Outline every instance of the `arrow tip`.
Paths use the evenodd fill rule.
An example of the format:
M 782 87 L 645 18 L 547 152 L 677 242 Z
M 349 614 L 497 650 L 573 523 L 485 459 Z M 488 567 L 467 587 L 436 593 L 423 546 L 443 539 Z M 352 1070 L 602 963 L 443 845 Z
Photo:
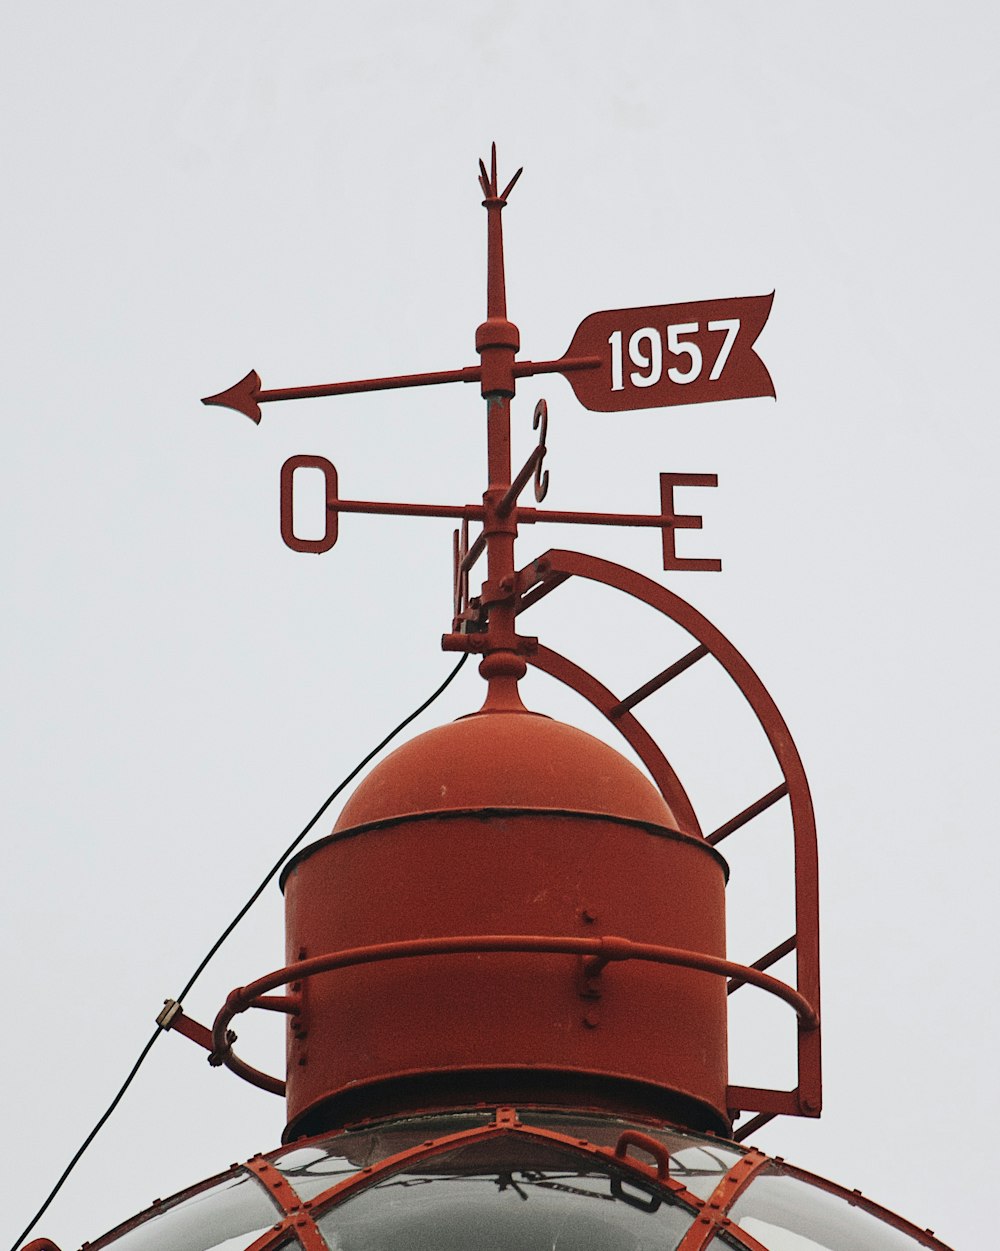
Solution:
M 261 390 L 261 379 L 255 370 L 251 370 L 244 378 L 227 390 L 211 396 L 202 398 L 202 404 L 227 407 L 244 414 L 258 425 L 261 419 L 261 414 L 257 399 Z

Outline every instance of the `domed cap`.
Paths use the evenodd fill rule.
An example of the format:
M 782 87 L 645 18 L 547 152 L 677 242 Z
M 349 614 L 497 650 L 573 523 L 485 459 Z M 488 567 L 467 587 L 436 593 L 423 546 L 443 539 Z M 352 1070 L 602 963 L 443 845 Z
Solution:
M 627 820 L 647 822 L 677 830 L 679 826 L 664 798 L 640 770 L 602 741 L 574 727 L 536 713 L 506 710 L 477 713 L 434 729 L 405 743 L 377 766 L 360 785 L 345 806 L 335 826 L 337 831 L 419 813 L 484 809 L 544 810 L 598 814 Z

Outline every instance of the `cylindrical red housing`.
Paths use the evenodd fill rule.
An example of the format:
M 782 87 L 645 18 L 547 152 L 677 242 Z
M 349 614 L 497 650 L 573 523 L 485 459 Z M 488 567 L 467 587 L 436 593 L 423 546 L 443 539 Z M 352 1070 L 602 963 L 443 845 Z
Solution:
M 470 716 L 409 741 L 372 772 L 347 803 L 331 835 L 302 852 L 285 873 L 288 962 L 352 948 L 432 937 L 510 935 L 582 938 L 613 937 L 725 957 L 724 860 L 703 840 L 679 832 L 665 800 L 641 772 L 604 743 L 570 726 L 527 712 L 495 711 Z M 611 964 L 588 980 L 581 955 L 505 952 L 424 956 L 338 970 L 305 981 L 301 1013 L 289 1031 L 286 1139 L 371 1115 L 484 1101 L 534 1102 L 660 1112 L 693 1127 L 727 1130 L 726 982 L 717 975 L 633 960 Z

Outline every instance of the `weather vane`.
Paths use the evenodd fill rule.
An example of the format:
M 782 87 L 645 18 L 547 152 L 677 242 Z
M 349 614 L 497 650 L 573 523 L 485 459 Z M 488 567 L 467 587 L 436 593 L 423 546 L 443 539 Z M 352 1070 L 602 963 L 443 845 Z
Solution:
M 450 684 L 465 660 L 336 787 L 203 959 L 178 999 L 167 999 L 156 1023 L 207 1050 L 209 1062 L 286 1101 L 283 1146 L 149 1208 L 88 1247 L 279 1251 L 379 1245 L 451 1245 L 540 1246 L 668 1246 L 687 1251 L 715 1249 L 947 1247 L 933 1236 L 851 1190 L 741 1144 L 778 1115 L 818 1117 L 822 1104 L 816 831 L 808 782 L 787 726 L 763 684 L 737 649 L 690 604 L 634 570 L 577 551 L 549 550 L 518 571 L 513 552 L 520 525 L 550 522 L 659 528 L 665 569 L 719 570 L 720 561 L 677 555 L 674 534 L 702 521 L 674 509 L 675 486 L 716 486 L 714 474 L 662 473 L 658 514 L 640 515 L 546 510 L 548 405 L 534 407 L 537 444 L 516 474 L 511 469 L 510 408 L 518 377 L 562 372 L 585 407 L 604 412 L 775 394 L 754 347 L 773 299 L 771 295 L 597 312 L 584 319 L 560 361 L 518 361 L 519 332 L 506 313 L 501 214 L 521 170 L 500 190 L 494 149 L 489 171 L 479 163 L 488 224 L 488 312 L 475 337 L 480 364 L 452 371 L 265 391 L 256 373 L 205 403 L 228 405 L 258 421 L 263 402 L 460 381 L 478 381 L 487 403 L 488 480 L 480 504 L 448 505 L 340 499 L 336 467 L 323 456 L 292 455 L 281 469 L 281 534 L 294 551 L 325 552 L 335 543 L 341 511 L 455 518 L 453 622 L 444 649 L 479 654 L 488 692 L 483 708 L 408 739 L 364 776 L 327 834 L 301 846 L 335 797 Z M 711 656 L 746 700 L 773 753 L 757 799 L 707 830 L 666 757 L 634 715 L 637 705 Z M 521 614 L 572 577 L 630 595 L 688 634 L 694 646 L 622 698 L 573 662 L 515 628 Z M 765 923 L 750 941 L 773 942 L 773 924 L 794 913 L 790 934 L 747 965 L 734 960 L 727 946 L 728 863 L 717 847 L 787 797 L 794 866 L 792 907 L 774 907 L 772 867 L 733 883 Z M 188 1016 L 181 1001 L 262 890 L 278 873 L 285 900 L 285 965 L 232 990 L 208 1027 Z M 729 1066 L 729 997 L 746 986 L 773 996 L 793 1011 L 795 1080 L 777 1087 L 733 1083 Z M 595 735 L 523 707 L 516 686 L 530 663 L 590 701 L 634 748 L 646 774 Z M 266 1074 L 236 1054 L 233 1021 L 253 1008 L 286 1017 L 285 1076 Z M 307 466 L 326 475 L 326 524 L 322 538 L 300 539 L 294 527 L 294 475 Z M 26 1231 L 26 1236 L 124 1093 L 156 1035 Z M 725 768 L 712 751 L 713 802 L 725 798 Z M 485 553 L 488 571 L 477 596 L 470 595 L 470 571 Z M 767 971 L 794 955 L 793 982 Z M 60 1251 L 49 1239 L 36 1239 L 24 1251 Z M 769 898 L 761 909 L 755 885 L 766 882 Z
M 541 362 L 519 360 L 520 332 L 507 316 L 501 215 L 521 169 L 500 189 L 494 143 L 489 170 L 480 160 L 480 181 L 487 213 L 487 316 L 474 335 L 480 364 L 452 370 L 264 391 L 255 370 L 229 389 L 202 402 L 236 409 L 259 423 L 262 403 L 455 382 L 479 382 L 486 407 L 488 481 L 480 503 L 448 504 L 340 499 L 336 467 L 322 455 L 291 456 L 280 469 L 281 535 L 290 549 L 318 554 L 337 542 L 339 514 L 344 512 L 454 518 L 452 629 L 442 637 L 443 650 L 480 654 L 480 674 L 489 682 L 484 712 L 524 712 L 517 685 L 530 665 L 572 688 L 604 715 L 642 760 L 684 834 L 712 848 L 787 797 L 791 811 L 796 870 L 795 933 L 747 967 L 699 956 L 693 967 L 730 975 L 729 992 L 749 984 L 784 999 L 797 1013 L 798 1084 L 792 1091 L 730 1085 L 726 1097 L 731 1114 L 756 1113 L 735 1132 L 741 1138 L 778 1114 L 817 1116 L 821 1105 L 818 934 L 815 823 L 806 775 L 787 727 L 763 684 L 736 648 L 694 608 L 665 588 L 630 569 L 580 552 L 552 548 L 519 570 L 514 561 L 515 540 L 522 525 L 548 523 L 654 528 L 661 531 L 664 569 L 719 571 L 719 559 L 678 555 L 676 531 L 701 528 L 702 516 L 676 511 L 675 487 L 715 487 L 716 474 L 661 472 L 659 513 L 631 514 L 546 509 L 549 412 L 546 400 L 538 400 L 532 417 L 538 443 L 517 472 L 512 473 L 510 409 L 518 378 L 555 372 L 565 376 L 582 405 L 595 412 L 612 412 L 775 395 L 767 369 L 754 350 L 774 300 L 772 294 L 594 312 L 581 321 L 563 358 Z M 713 831 L 704 832 L 693 803 L 665 755 L 634 715 L 637 705 L 709 655 L 723 667 L 752 708 L 773 752 L 782 779 Z M 696 645 L 628 695 L 619 697 L 577 664 L 515 628 L 520 615 L 574 576 L 609 587 L 644 603 L 688 632 Z M 209 1030 L 177 1011 L 170 1024 L 246 1079 L 280 1094 L 285 1083 L 250 1068 L 233 1053 L 228 1030 L 233 1013 L 251 1006 L 270 1006 L 259 982 L 227 1003 Z M 326 481 L 326 525 L 321 538 L 301 538 L 294 532 L 294 477 L 299 468 L 320 469 Z M 798 986 L 794 989 L 764 971 L 794 952 Z M 599 997 L 599 972 L 608 959 L 629 959 L 626 949 L 596 959 L 582 994 Z M 470 571 L 485 553 L 487 573 L 477 594 L 470 594 Z M 520 502 L 528 483 L 533 483 L 534 503 Z M 691 957 L 674 951 L 668 959 L 684 963 Z
M 524 595 L 538 579 L 538 570 L 517 573 L 513 546 L 521 525 L 544 523 L 649 527 L 661 530 L 664 570 L 720 570 L 720 560 L 679 556 L 674 540 L 677 529 L 701 529 L 702 517 L 675 511 L 675 486 L 717 486 L 715 474 L 660 473 L 660 511 L 652 515 L 542 509 L 519 501 L 526 486 L 533 481 L 535 505 L 544 501 L 550 474 L 541 467 L 548 450 L 548 406 L 540 399 L 532 416 L 538 443 L 516 475 L 511 470 L 510 404 L 519 378 L 556 372 L 567 378 L 582 406 L 596 412 L 613 412 L 774 395 L 772 380 L 753 347 L 767 320 L 774 294 L 594 312 L 581 321 L 565 354 L 558 361 L 519 361 L 520 334 L 507 314 L 501 213 L 522 172 L 520 168 L 501 191 L 494 143 L 489 171 L 480 160 L 480 178 L 488 224 L 487 315 L 474 336 L 480 364 L 446 371 L 266 390 L 254 370 L 228 390 L 204 399 L 203 403 L 233 408 L 259 423 L 263 403 L 458 382 L 479 382 L 487 407 L 488 483 L 480 504 L 449 505 L 339 499 L 337 470 L 326 457 L 302 454 L 289 458 L 281 469 L 281 535 L 287 546 L 299 552 L 325 553 L 337 542 L 340 512 L 455 518 L 453 626 L 442 642 L 446 650 L 478 652 L 491 657 L 483 676 L 523 676 L 525 654 L 536 649 L 538 641 L 517 635 L 514 625 Z M 299 468 L 319 469 L 326 480 L 326 526 L 321 538 L 300 538 L 293 530 L 294 475 Z M 479 595 L 469 596 L 469 574 L 485 550 L 488 574 Z M 482 527 L 470 543 L 469 526 Z

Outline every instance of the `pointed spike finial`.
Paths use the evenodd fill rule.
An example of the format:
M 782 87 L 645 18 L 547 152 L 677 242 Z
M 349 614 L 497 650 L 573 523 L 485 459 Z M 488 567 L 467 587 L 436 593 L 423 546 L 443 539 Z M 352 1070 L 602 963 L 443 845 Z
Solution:
M 523 167 L 520 167 L 515 173 L 499 198 L 503 201 L 506 202 L 508 196 L 511 191 L 523 172 Z
M 503 206 L 511 190 L 523 172 L 523 167 L 519 168 L 511 179 L 501 194 L 499 190 L 497 152 L 495 141 L 491 146 L 491 155 L 489 171 L 483 159 L 479 159 L 479 182 L 486 200 L 498 202 Z

